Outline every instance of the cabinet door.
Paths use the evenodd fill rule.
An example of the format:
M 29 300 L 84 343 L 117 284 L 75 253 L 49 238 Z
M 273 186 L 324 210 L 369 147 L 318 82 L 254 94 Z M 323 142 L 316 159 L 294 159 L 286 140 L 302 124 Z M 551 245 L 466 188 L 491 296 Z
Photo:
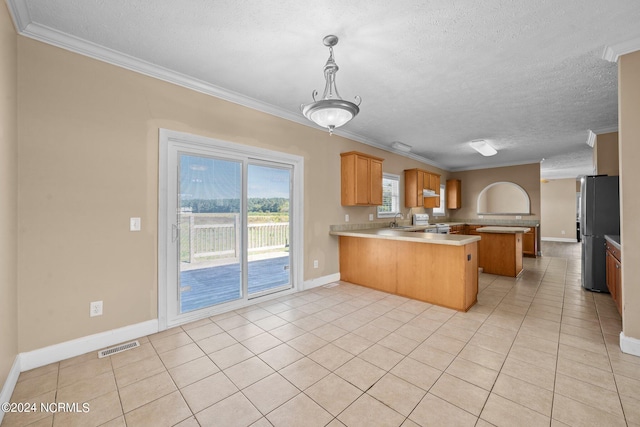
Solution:
M 369 159 L 361 156 L 356 156 L 355 186 L 355 203 L 359 205 L 366 205 L 369 201 L 369 190 L 370 186 L 369 171 Z
M 382 205 L 383 202 L 382 197 L 382 181 L 383 177 L 382 166 L 382 162 L 374 159 L 371 159 L 369 163 L 370 171 L 370 182 L 369 204 L 377 206 Z
M 405 190 L 405 207 L 417 207 L 422 206 L 423 173 L 415 168 L 410 170 L 405 170 L 404 172 L 405 184 L 404 182 Z
M 446 180 L 446 204 L 447 209 L 461 209 L 461 181 L 457 179 Z
M 425 172 L 424 175 L 424 188 L 428 190 L 432 190 L 436 192 L 436 194 L 440 194 L 439 185 L 439 176 Z M 423 199 L 423 203 L 425 208 L 430 208 L 439 207 L 440 203 L 439 197 L 428 197 Z
M 605 259 L 606 273 L 605 278 L 607 287 L 614 301 L 616 301 L 616 288 L 615 284 L 616 276 L 616 262 L 614 258 L 608 249 L 605 253 Z
M 615 270 L 614 274 L 615 276 L 614 281 L 615 293 L 616 297 L 615 300 L 618 311 L 622 316 L 622 292 L 621 288 L 622 284 L 621 267 L 621 263 L 614 259 L 614 266 Z

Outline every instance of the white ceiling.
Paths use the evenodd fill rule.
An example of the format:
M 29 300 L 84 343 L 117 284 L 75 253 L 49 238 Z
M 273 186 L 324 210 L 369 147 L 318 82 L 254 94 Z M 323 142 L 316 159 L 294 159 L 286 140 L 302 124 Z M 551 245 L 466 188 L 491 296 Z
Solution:
M 599 134 L 617 129 L 617 55 L 640 49 L 640 3 L 636 0 L 484 0 L 435 1 L 417 0 L 326 0 L 322 1 L 288 0 L 6 0 L 21 34 L 312 126 L 300 113 L 300 105 L 311 101 L 311 91 L 324 89 L 323 67 L 329 51 L 322 43 L 323 36 L 334 33 L 341 39 L 334 50 L 338 66 L 337 86 L 344 99 L 362 98 L 360 115 L 335 133 L 390 150 L 393 140 L 413 146 L 411 156 L 448 170 L 463 170 L 543 161 L 540 176 L 548 179 L 572 177 L 592 172 L 591 148 L 586 144 L 589 129 Z M 485 159 L 467 145 L 468 141 L 486 138 L 500 153 Z

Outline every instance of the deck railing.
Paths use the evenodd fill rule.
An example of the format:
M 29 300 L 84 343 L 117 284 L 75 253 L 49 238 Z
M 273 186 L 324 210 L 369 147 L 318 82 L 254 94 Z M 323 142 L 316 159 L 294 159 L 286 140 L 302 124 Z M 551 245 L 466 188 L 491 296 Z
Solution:
M 180 215 L 180 228 L 181 262 L 193 262 L 198 258 L 208 257 L 217 258 L 239 258 L 241 242 L 240 223 L 240 216 L 236 214 L 223 215 L 219 214 L 198 214 L 186 213 Z M 289 243 L 289 222 L 281 223 L 257 223 L 248 225 L 248 248 L 249 252 L 286 248 Z

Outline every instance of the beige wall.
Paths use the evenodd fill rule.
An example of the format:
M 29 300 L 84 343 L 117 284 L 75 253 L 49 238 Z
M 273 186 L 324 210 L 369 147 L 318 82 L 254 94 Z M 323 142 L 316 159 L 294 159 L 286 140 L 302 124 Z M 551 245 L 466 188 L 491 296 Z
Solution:
M 640 51 L 626 55 L 621 56 L 618 63 L 619 71 L 618 89 L 619 93 L 619 150 L 621 185 L 621 232 L 622 254 L 623 310 L 623 330 L 625 335 L 640 340 L 640 265 L 637 261 L 640 257 L 640 221 L 638 221 L 638 212 L 640 212 L 640 191 L 638 191 L 638 182 L 640 182 L 640 170 L 638 166 L 640 162 L 640 126 L 640 93 Z
M 619 165 L 618 132 L 610 132 L 612 133 L 601 134 L 597 135 L 594 145 L 594 169 L 596 174 L 601 175 L 606 175 L 615 176 L 619 175 Z
M 532 216 L 521 216 L 523 220 L 541 219 L 540 200 L 540 167 L 539 163 L 532 164 L 457 172 L 451 173 L 451 178 L 461 179 L 462 195 L 462 209 L 448 211 L 451 219 L 473 219 L 478 218 L 477 211 L 477 200 L 480 193 L 487 185 L 502 181 L 515 183 L 521 186 L 527 193 L 530 199 Z M 515 216 L 503 215 L 484 215 L 484 219 L 515 219 Z
M 310 280 L 339 272 L 337 239 L 328 235 L 330 225 L 344 223 L 344 214 L 349 213 L 351 223 L 368 222 L 368 213 L 375 213 L 375 208 L 340 206 L 340 152 L 357 150 L 385 158 L 382 170 L 401 175 L 404 169 L 419 167 L 439 172 L 428 165 L 317 130 L 81 56 L 19 36 L 19 107 L 18 118 L 20 138 L 19 186 L 19 323 L 20 351 L 27 351 L 76 338 L 157 318 L 157 300 L 158 128 L 165 128 L 299 155 L 305 158 L 304 280 Z M 89 302 L 104 300 L 104 316 L 88 317 Z M 128 232 L 128 217 L 142 217 L 142 233 Z M 319 260 L 319 269 L 312 268 L 314 259 Z
M 0 390 L 4 383 L 18 353 L 17 294 L 17 202 L 18 198 L 17 187 L 17 108 L 17 45 L 16 34 L 5 2 L 0 5 L 0 75 Z
M 576 219 L 577 213 L 576 196 L 576 178 L 570 179 L 562 179 L 545 181 L 541 183 L 541 224 L 540 231 L 542 239 L 576 239 Z

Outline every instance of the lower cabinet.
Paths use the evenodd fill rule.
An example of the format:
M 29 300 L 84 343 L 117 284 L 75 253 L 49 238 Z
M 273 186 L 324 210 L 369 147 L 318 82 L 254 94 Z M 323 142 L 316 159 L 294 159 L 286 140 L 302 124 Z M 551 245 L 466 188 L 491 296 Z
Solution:
M 537 227 L 530 227 L 529 231 L 523 234 L 523 256 L 533 257 L 537 257 Z
M 621 284 L 622 280 L 621 271 L 621 251 L 619 250 L 613 245 L 607 241 L 605 244 L 606 246 L 606 281 L 607 287 L 613 299 L 620 314 L 622 314 L 622 295 Z

